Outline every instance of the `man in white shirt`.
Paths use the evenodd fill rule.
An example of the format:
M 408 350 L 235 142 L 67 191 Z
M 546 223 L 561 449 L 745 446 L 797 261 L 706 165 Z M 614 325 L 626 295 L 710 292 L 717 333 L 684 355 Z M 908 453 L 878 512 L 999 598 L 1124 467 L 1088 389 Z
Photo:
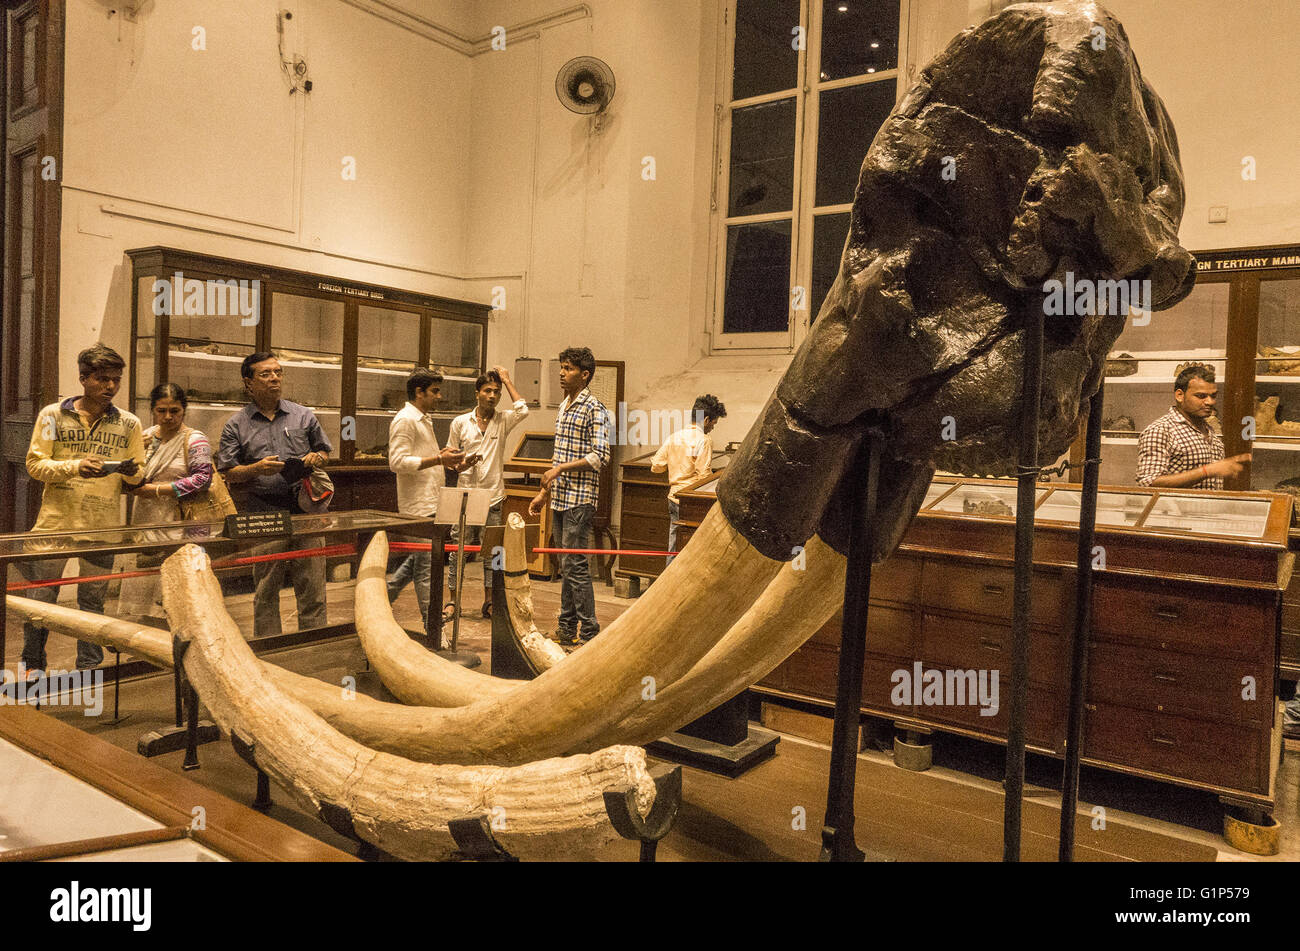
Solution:
M 657 451 L 651 462 L 651 471 L 657 473 L 667 470 L 669 474 L 668 504 L 670 517 L 668 547 L 669 552 L 677 552 L 676 541 L 680 510 L 677 493 L 688 484 L 712 473 L 712 440 L 710 434 L 719 420 L 727 415 L 725 405 L 713 395 L 707 394 L 697 397 L 692 410 L 692 423 L 671 435 Z M 666 562 L 670 564 L 673 556 L 669 555 Z
M 464 454 L 454 449 L 440 449 L 430 414 L 441 400 L 442 374 L 418 367 L 406 381 L 408 401 L 390 423 L 388 451 L 389 468 L 397 475 L 398 508 L 400 513 L 429 517 L 436 515 L 438 490 L 445 485 L 444 467 L 455 470 L 464 462 Z M 414 580 L 417 598 L 427 634 L 440 637 L 441 625 L 436 633 L 430 625 L 431 552 L 417 552 L 409 555 L 388 580 L 389 602 L 394 601 L 408 582 Z
M 466 455 L 464 467 L 459 473 L 457 488 L 480 488 L 492 490 L 492 500 L 486 525 L 501 525 L 504 494 L 503 464 L 505 456 L 505 442 L 509 432 L 528 415 L 528 408 L 503 366 L 495 366 L 487 373 L 479 376 L 476 382 L 477 404 L 475 409 L 454 419 L 448 436 L 449 448 L 460 450 Z M 489 556 L 481 552 L 484 597 L 481 612 L 484 619 L 491 616 Z M 474 526 L 466 528 L 466 545 L 482 544 L 482 528 Z M 457 566 L 456 553 L 451 552 L 449 559 L 448 586 L 454 592 Z M 512 401 L 512 408 L 505 410 L 496 409 L 504 386 Z M 455 529 L 451 540 L 455 543 Z

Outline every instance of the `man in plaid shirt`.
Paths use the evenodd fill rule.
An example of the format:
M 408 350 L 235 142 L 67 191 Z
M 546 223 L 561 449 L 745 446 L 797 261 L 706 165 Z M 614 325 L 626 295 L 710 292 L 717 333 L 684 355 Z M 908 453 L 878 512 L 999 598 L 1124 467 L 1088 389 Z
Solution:
M 1225 460 L 1222 437 L 1207 422 L 1213 411 L 1217 391 L 1214 368 L 1193 363 L 1181 369 L 1174 384 L 1174 405 L 1169 412 L 1149 425 L 1140 435 L 1137 481 L 1140 485 L 1173 488 L 1223 489 L 1224 478 L 1240 475 L 1251 456 L 1248 452 Z
M 559 354 L 561 386 L 566 396 L 559 408 L 555 426 L 555 442 L 552 466 L 541 478 L 542 489 L 529 505 L 529 515 L 538 515 L 548 500 L 552 513 L 552 535 L 557 548 L 591 548 L 591 530 L 599 489 L 599 469 L 609 464 L 611 419 L 607 408 L 586 389 L 595 372 L 595 360 L 590 348 L 568 348 Z M 582 642 L 592 639 L 599 631 L 587 555 L 562 555 L 560 561 L 562 579 L 557 638 L 561 644 L 572 646 Z

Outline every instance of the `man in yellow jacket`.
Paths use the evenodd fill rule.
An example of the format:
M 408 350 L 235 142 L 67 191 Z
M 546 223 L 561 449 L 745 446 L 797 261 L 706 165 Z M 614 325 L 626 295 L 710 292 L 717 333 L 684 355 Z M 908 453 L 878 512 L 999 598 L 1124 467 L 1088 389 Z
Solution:
M 33 532 L 67 532 L 118 527 L 124 524 L 121 502 L 124 489 L 133 488 L 143 480 L 144 455 L 141 424 L 137 417 L 111 404 L 120 387 L 124 365 L 121 355 L 99 343 L 77 355 L 83 395 L 45 406 L 37 418 L 26 460 L 28 475 L 44 483 L 41 506 Z M 48 629 L 25 622 L 21 663 L 29 673 L 45 669 Z M 66 558 L 18 563 L 20 571 L 30 582 L 62 577 Z M 102 614 L 108 581 L 77 585 L 79 609 Z M 101 646 L 79 640 L 76 665 L 79 670 L 97 667 L 104 657 Z M 80 575 L 105 574 L 112 570 L 113 555 L 79 559 Z M 58 586 L 23 590 L 23 595 L 49 604 L 58 600 Z M 50 544 L 33 537 L 27 548 L 33 552 L 50 551 Z

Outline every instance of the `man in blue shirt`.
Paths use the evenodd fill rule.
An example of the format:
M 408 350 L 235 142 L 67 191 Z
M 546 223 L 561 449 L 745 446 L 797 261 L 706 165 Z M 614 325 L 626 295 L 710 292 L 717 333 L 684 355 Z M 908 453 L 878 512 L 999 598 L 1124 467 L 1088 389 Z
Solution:
M 251 402 L 225 423 L 215 464 L 235 490 L 242 511 L 287 511 L 299 515 L 298 481 L 290 482 L 281 475 L 288 460 L 299 460 L 307 469 L 325 466 L 332 448 L 312 410 L 281 398 L 283 371 L 277 358 L 270 352 L 257 352 L 245 358 L 240 369 Z M 301 630 L 326 625 L 325 560 L 318 557 L 255 563 L 254 629 L 257 636 L 280 634 L 279 592 L 288 573 L 294 587 Z M 303 537 L 270 546 L 276 551 L 297 550 L 319 547 L 319 538 Z
M 599 491 L 599 469 L 609 463 L 611 418 L 607 408 L 586 389 L 597 367 L 590 348 L 568 348 L 559 354 L 561 387 L 566 395 L 558 410 L 552 466 L 541 478 L 542 490 L 530 503 L 529 514 L 537 516 L 548 501 L 552 512 L 552 534 L 557 548 L 590 548 L 592 543 L 592 523 Z M 565 646 L 577 646 L 579 626 L 583 643 L 599 633 L 588 555 L 561 555 L 560 560 L 562 579 L 557 638 Z

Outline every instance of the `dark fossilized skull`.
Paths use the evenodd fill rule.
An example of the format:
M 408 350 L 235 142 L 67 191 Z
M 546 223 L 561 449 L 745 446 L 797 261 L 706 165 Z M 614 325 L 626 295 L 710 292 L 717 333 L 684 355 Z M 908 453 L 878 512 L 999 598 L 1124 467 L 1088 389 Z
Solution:
M 1010 474 L 1018 453 L 1023 326 L 1046 302 L 1045 282 L 1150 281 L 1150 309 L 1168 309 L 1189 294 L 1195 279 L 1194 259 L 1176 240 L 1185 196 L 1175 133 L 1161 100 L 1143 80 L 1121 23 L 1094 2 L 1020 3 L 961 34 L 930 64 L 878 132 L 862 165 L 840 271 L 809 334 L 720 483 L 718 496 L 727 520 L 763 553 L 783 559 L 815 532 L 842 552 L 846 549 L 848 504 L 859 489 L 848 475 L 860 441 L 870 428 L 884 434 L 875 556 L 892 552 L 917 509 L 936 467 L 976 476 Z M 1068 447 L 1103 376 L 1105 359 L 1128 314 L 1094 312 L 1045 318 L 1044 385 L 1040 408 L 1040 460 L 1049 463 Z

